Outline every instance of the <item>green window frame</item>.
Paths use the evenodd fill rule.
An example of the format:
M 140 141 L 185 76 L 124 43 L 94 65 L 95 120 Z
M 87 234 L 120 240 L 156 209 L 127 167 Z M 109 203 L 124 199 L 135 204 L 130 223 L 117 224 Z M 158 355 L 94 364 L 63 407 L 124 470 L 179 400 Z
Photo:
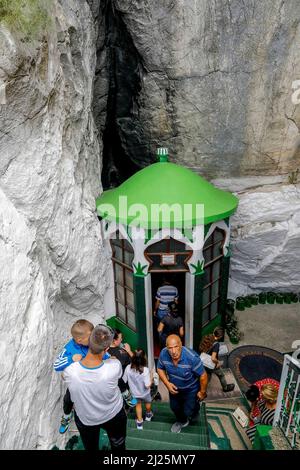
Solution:
M 134 256 L 134 252 L 131 246 L 127 240 L 119 238 L 118 233 L 117 234 L 117 238 L 111 240 L 112 257 L 114 278 L 116 313 L 117 318 L 134 331 L 136 331 L 136 317 L 134 297 L 134 293 L 133 272 L 132 263 Z
M 202 294 L 202 327 L 204 327 L 217 317 L 220 312 L 222 276 L 222 268 L 223 246 L 225 241 L 226 233 L 217 227 L 206 241 L 203 248 L 203 255 L 205 260 L 204 267 L 204 282 Z

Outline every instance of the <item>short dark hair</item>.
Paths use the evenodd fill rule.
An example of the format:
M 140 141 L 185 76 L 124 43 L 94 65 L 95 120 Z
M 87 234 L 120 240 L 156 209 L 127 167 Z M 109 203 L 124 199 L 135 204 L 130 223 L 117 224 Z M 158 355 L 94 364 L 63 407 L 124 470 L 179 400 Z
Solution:
M 122 333 L 119 329 L 115 328 L 113 329 L 114 335 L 113 340 L 117 340 L 120 334 L 122 334 Z
M 224 330 L 223 328 L 219 326 L 220 327 L 216 327 L 213 332 L 214 336 L 218 338 L 223 338 L 224 336 Z
M 245 394 L 246 397 L 248 401 L 253 402 L 254 402 L 258 399 L 260 394 L 259 389 L 256 385 L 252 384 Z
M 176 317 L 179 314 L 177 304 L 175 302 L 172 302 L 168 303 L 169 310 L 172 316 Z
M 91 334 L 89 341 L 89 349 L 92 354 L 97 355 L 95 354 L 100 354 L 105 350 L 110 347 L 113 337 L 114 333 L 112 329 L 106 325 L 102 325 L 100 324 L 95 327 Z

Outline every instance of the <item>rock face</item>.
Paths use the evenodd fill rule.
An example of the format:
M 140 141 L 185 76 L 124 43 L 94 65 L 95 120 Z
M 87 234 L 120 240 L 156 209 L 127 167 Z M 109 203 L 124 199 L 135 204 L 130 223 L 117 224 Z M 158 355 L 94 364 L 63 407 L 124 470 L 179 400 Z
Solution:
M 141 168 L 150 162 L 158 145 L 168 147 L 173 160 L 193 168 L 207 178 L 233 177 L 262 174 L 267 175 L 286 174 L 299 167 L 300 158 L 299 143 L 300 107 L 292 103 L 293 82 L 300 78 L 300 58 L 298 52 L 300 40 L 300 3 L 296 0 L 272 0 L 243 2 L 239 0 L 199 0 L 195 1 L 153 0 L 107 0 L 108 6 L 112 4 L 111 12 L 107 9 L 108 54 L 113 85 L 110 89 L 112 106 L 109 116 L 113 114 L 118 126 L 113 144 L 108 142 L 104 154 L 104 167 L 106 157 L 111 159 L 111 148 L 118 142 L 118 158 L 114 163 L 119 171 L 119 181 L 127 177 L 123 162 Z M 108 186 L 112 183 L 109 178 L 103 183 Z M 114 20 L 115 28 L 109 26 Z M 131 90 L 134 80 L 137 85 Z
M 97 28 L 93 14 L 99 10 L 99 1 L 90 2 L 93 12 L 87 2 L 76 0 L 55 1 L 49 14 L 52 21 L 44 35 L 37 37 L 35 41 L 24 42 L 2 24 L 0 31 L 0 79 L 5 88 L 0 107 L 0 144 L 1 148 L 0 171 L 0 256 L 1 260 L 0 283 L 1 334 L 0 339 L 0 406 L 1 412 L 0 449 L 19 449 L 50 448 L 56 441 L 62 403 L 60 377 L 52 371 L 52 363 L 58 351 L 70 336 L 70 327 L 78 318 L 86 318 L 93 322 L 103 321 L 103 295 L 106 288 L 106 258 L 103 252 L 99 223 L 95 213 L 95 197 L 100 193 L 101 151 L 91 110 L 93 81 L 95 72 Z
M 237 212 L 231 219 L 232 252 L 231 269 L 228 297 L 234 298 L 238 295 L 245 295 L 251 293 L 271 290 L 280 292 L 289 291 L 299 292 L 300 282 L 300 276 L 298 267 L 300 262 L 300 185 L 275 183 L 262 186 L 258 188 L 248 187 L 241 189 L 242 179 L 237 181 L 229 180 L 225 183 L 215 182 L 220 186 L 233 188 L 238 182 L 239 188 L 237 192 L 240 202 Z M 259 183 L 256 178 L 255 184 Z
M 158 145 L 168 147 L 171 159 L 192 169 L 208 179 L 222 179 L 221 186 L 238 194 L 241 201 L 236 216 L 232 219 L 233 235 L 233 249 L 230 290 L 230 295 L 234 296 L 254 290 L 299 290 L 300 276 L 298 272 L 296 247 L 300 245 L 299 220 L 299 193 L 295 186 L 300 163 L 299 140 L 300 111 L 299 94 L 294 93 L 295 83 L 300 77 L 300 58 L 298 52 L 300 41 L 300 3 L 296 0 L 268 0 L 264 1 L 216 0 L 178 1 L 168 0 L 106 0 L 107 60 L 109 64 L 109 90 L 107 128 L 110 138 L 104 141 L 104 168 L 113 169 L 112 173 L 103 171 L 103 184 L 107 187 L 120 183 L 136 170 L 152 162 Z M 100 109 L 95 101 L 95 112 Z

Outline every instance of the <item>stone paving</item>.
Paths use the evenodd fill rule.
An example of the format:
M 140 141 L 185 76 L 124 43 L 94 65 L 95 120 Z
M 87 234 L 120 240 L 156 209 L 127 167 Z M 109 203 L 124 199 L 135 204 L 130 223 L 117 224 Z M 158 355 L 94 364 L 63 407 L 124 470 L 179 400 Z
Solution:
M 240 346 L 249 345 L 255 345 L 267 347 L 284 353 L 293 351 L 292 345 L 294 341 L 300 340 L 300 303 L 292 304 L 261 304 L 247 308 L 243 311 L 234 310 L 238 320 L 238 326 L 243 335 L 241 341 L 237 344 L 231 344 L 227 336 L 225 339 L 230 351 Z

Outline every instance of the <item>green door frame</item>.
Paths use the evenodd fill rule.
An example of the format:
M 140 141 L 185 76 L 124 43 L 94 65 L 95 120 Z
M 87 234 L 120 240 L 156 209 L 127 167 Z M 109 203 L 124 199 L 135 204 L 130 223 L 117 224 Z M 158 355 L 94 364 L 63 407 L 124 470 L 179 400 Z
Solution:
M 135 307 L 136 328 L 138 339 L 138 347 L 144 350 L 148 355 L 147 336 L 146 313 L 145 290 L 145 280 L 144 276 L 133 274 L 134 297 Z

